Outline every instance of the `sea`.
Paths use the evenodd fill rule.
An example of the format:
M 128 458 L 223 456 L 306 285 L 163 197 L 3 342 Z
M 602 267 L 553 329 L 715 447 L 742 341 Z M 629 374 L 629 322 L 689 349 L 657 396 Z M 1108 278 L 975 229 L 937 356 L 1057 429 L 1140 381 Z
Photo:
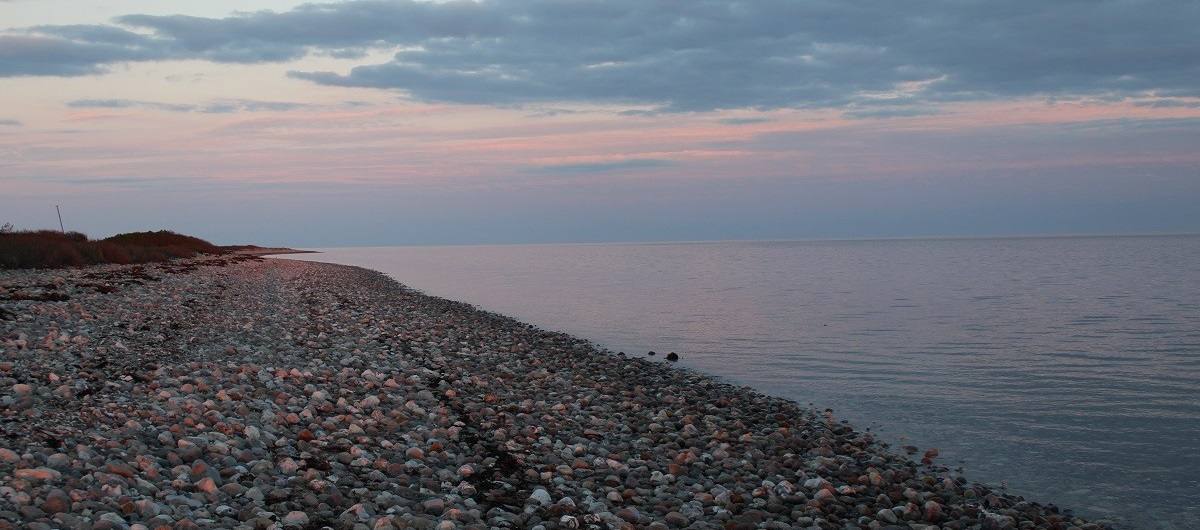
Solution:
M 288 258 L 356 265 L 381 271 L 410 287 L 584 338 L 612 351 L 662 360 L 667 352 L 678 352 L 678 365 L 822 409 L 899 447 L 939 448 L 939 464 L 962 469 L 967 478 L 1123 528 L 1200 529 L 1200 235 L 958 239 L 674 242 L 670 243 L 334 248 Z

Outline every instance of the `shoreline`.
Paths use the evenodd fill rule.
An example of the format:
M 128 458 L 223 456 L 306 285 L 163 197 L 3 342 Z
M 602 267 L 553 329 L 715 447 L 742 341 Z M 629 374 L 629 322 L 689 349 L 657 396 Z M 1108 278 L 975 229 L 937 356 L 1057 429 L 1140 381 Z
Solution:
M 162 525 L 208 528 L 764 528 L 968 528 L 1104 528 L 966 480 L 942 466 L 917 464 L 849 426 L 802 405 L 660 362 L 614 355 L 582 339 L 551 332 L 473 306 L 419 293 L 376 271 L 355 267 L 245 255 L 154 264 L 43 271 L 0 271 L 0 421 L 0 522 L 72 528 L 155 528 Z

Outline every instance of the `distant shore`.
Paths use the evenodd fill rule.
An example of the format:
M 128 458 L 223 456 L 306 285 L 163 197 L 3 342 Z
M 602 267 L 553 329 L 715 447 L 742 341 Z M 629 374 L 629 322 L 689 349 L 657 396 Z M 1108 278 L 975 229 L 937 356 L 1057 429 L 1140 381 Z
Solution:
M 0 528 L 439 528 L 926 528 L 930 529 L 1101 528 L 1105 527 L 968 481 L 930 458 L 930 464 L 917 463 L 824 413 L 664 363 L 613 355 L 581 340 L 405 288 L 381 273 L 354 267 L 260 257 L 302 251 L 256 247 L 231 254 L 132 266 L 107 265 L 73 269 L 0 271 L 0 488 Z
M 229 246 L 223 247 L 239 254 L 258 256 L 284 255 L 293 254 L 311 254 L 320 253 L 319 251 L 295 249 L 284 247 L 263 247 L 251 245 L 240 245 L 236 246 Z

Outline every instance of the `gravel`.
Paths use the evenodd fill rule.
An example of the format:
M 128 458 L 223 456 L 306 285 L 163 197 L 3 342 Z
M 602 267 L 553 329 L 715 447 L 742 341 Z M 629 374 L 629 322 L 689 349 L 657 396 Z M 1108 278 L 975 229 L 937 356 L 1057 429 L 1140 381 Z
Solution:
M 933 462 L 917 463 L 829 415 L 659 361 L 614 355 L 584 341 L 407 289 L 379 273 L 358 268 L 244 255 L 139 266 L 107 266 L 55 271 L 0 271 L 0 528 L 139 529 L 159 528 L 316 529 L 652 528 L 1095 529 L 1107 526 L 966 481 L 961 475 Z

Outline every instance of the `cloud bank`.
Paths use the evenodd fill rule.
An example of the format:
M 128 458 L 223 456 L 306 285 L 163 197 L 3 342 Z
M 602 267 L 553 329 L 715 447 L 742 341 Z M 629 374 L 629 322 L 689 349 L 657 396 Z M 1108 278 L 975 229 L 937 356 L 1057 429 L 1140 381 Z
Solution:
M 913 115 L 921 110 L 889 110 L 899 106 L 1017 97 L 1194 98 L 1200 95 L 1200 3 L 1191 1 L 1085 0 L 995 2 L 947 0 L 917 0 L 902 3 L 853 0 L 795 2 L 791 0 L 655 2 L 628 0 L 563 2 L 555 0 L 455 2 L 365 1 L 306 5 L 289 11 L 244 13 L 220 19 L 183 16 L 126 15 L 109 25 L 41 26 L 11 30 L 0 36 L 0 76 L 77 76 L 104 73 L 114 65 L 131 62 L 194 59 L 226 63 L 288 62 L 313 54 L 353 58 L 368 50 L 398 50 L 390 61 L 355 66 L 346 72 L 311 71 L 298 67 L 291 76 L 326 85 L 396 90 L 418 100 L 495 105 L 571 102 L 652 106 L 666 112 L 748 108 L 842 108 L 864 116 Z
M 241 99 L 212 101 L 202 104 L 182 104 L 135 100 L 123 99 L 81 99 L 68 102 L 66 106 L 74 108 L 108 108 L 113 109 L 140 108 L 171 112 L 192 112 L 214 114 L 241 112 L 286 111 L 311 107 L 301 103 Z
M 592 162 L 535 166 L 528 168 L 529 173 L 562 175 L 618 172 L 628 170 L 674 166 L 673 161 L 660 159 L 627 159 L 618 161 Z

